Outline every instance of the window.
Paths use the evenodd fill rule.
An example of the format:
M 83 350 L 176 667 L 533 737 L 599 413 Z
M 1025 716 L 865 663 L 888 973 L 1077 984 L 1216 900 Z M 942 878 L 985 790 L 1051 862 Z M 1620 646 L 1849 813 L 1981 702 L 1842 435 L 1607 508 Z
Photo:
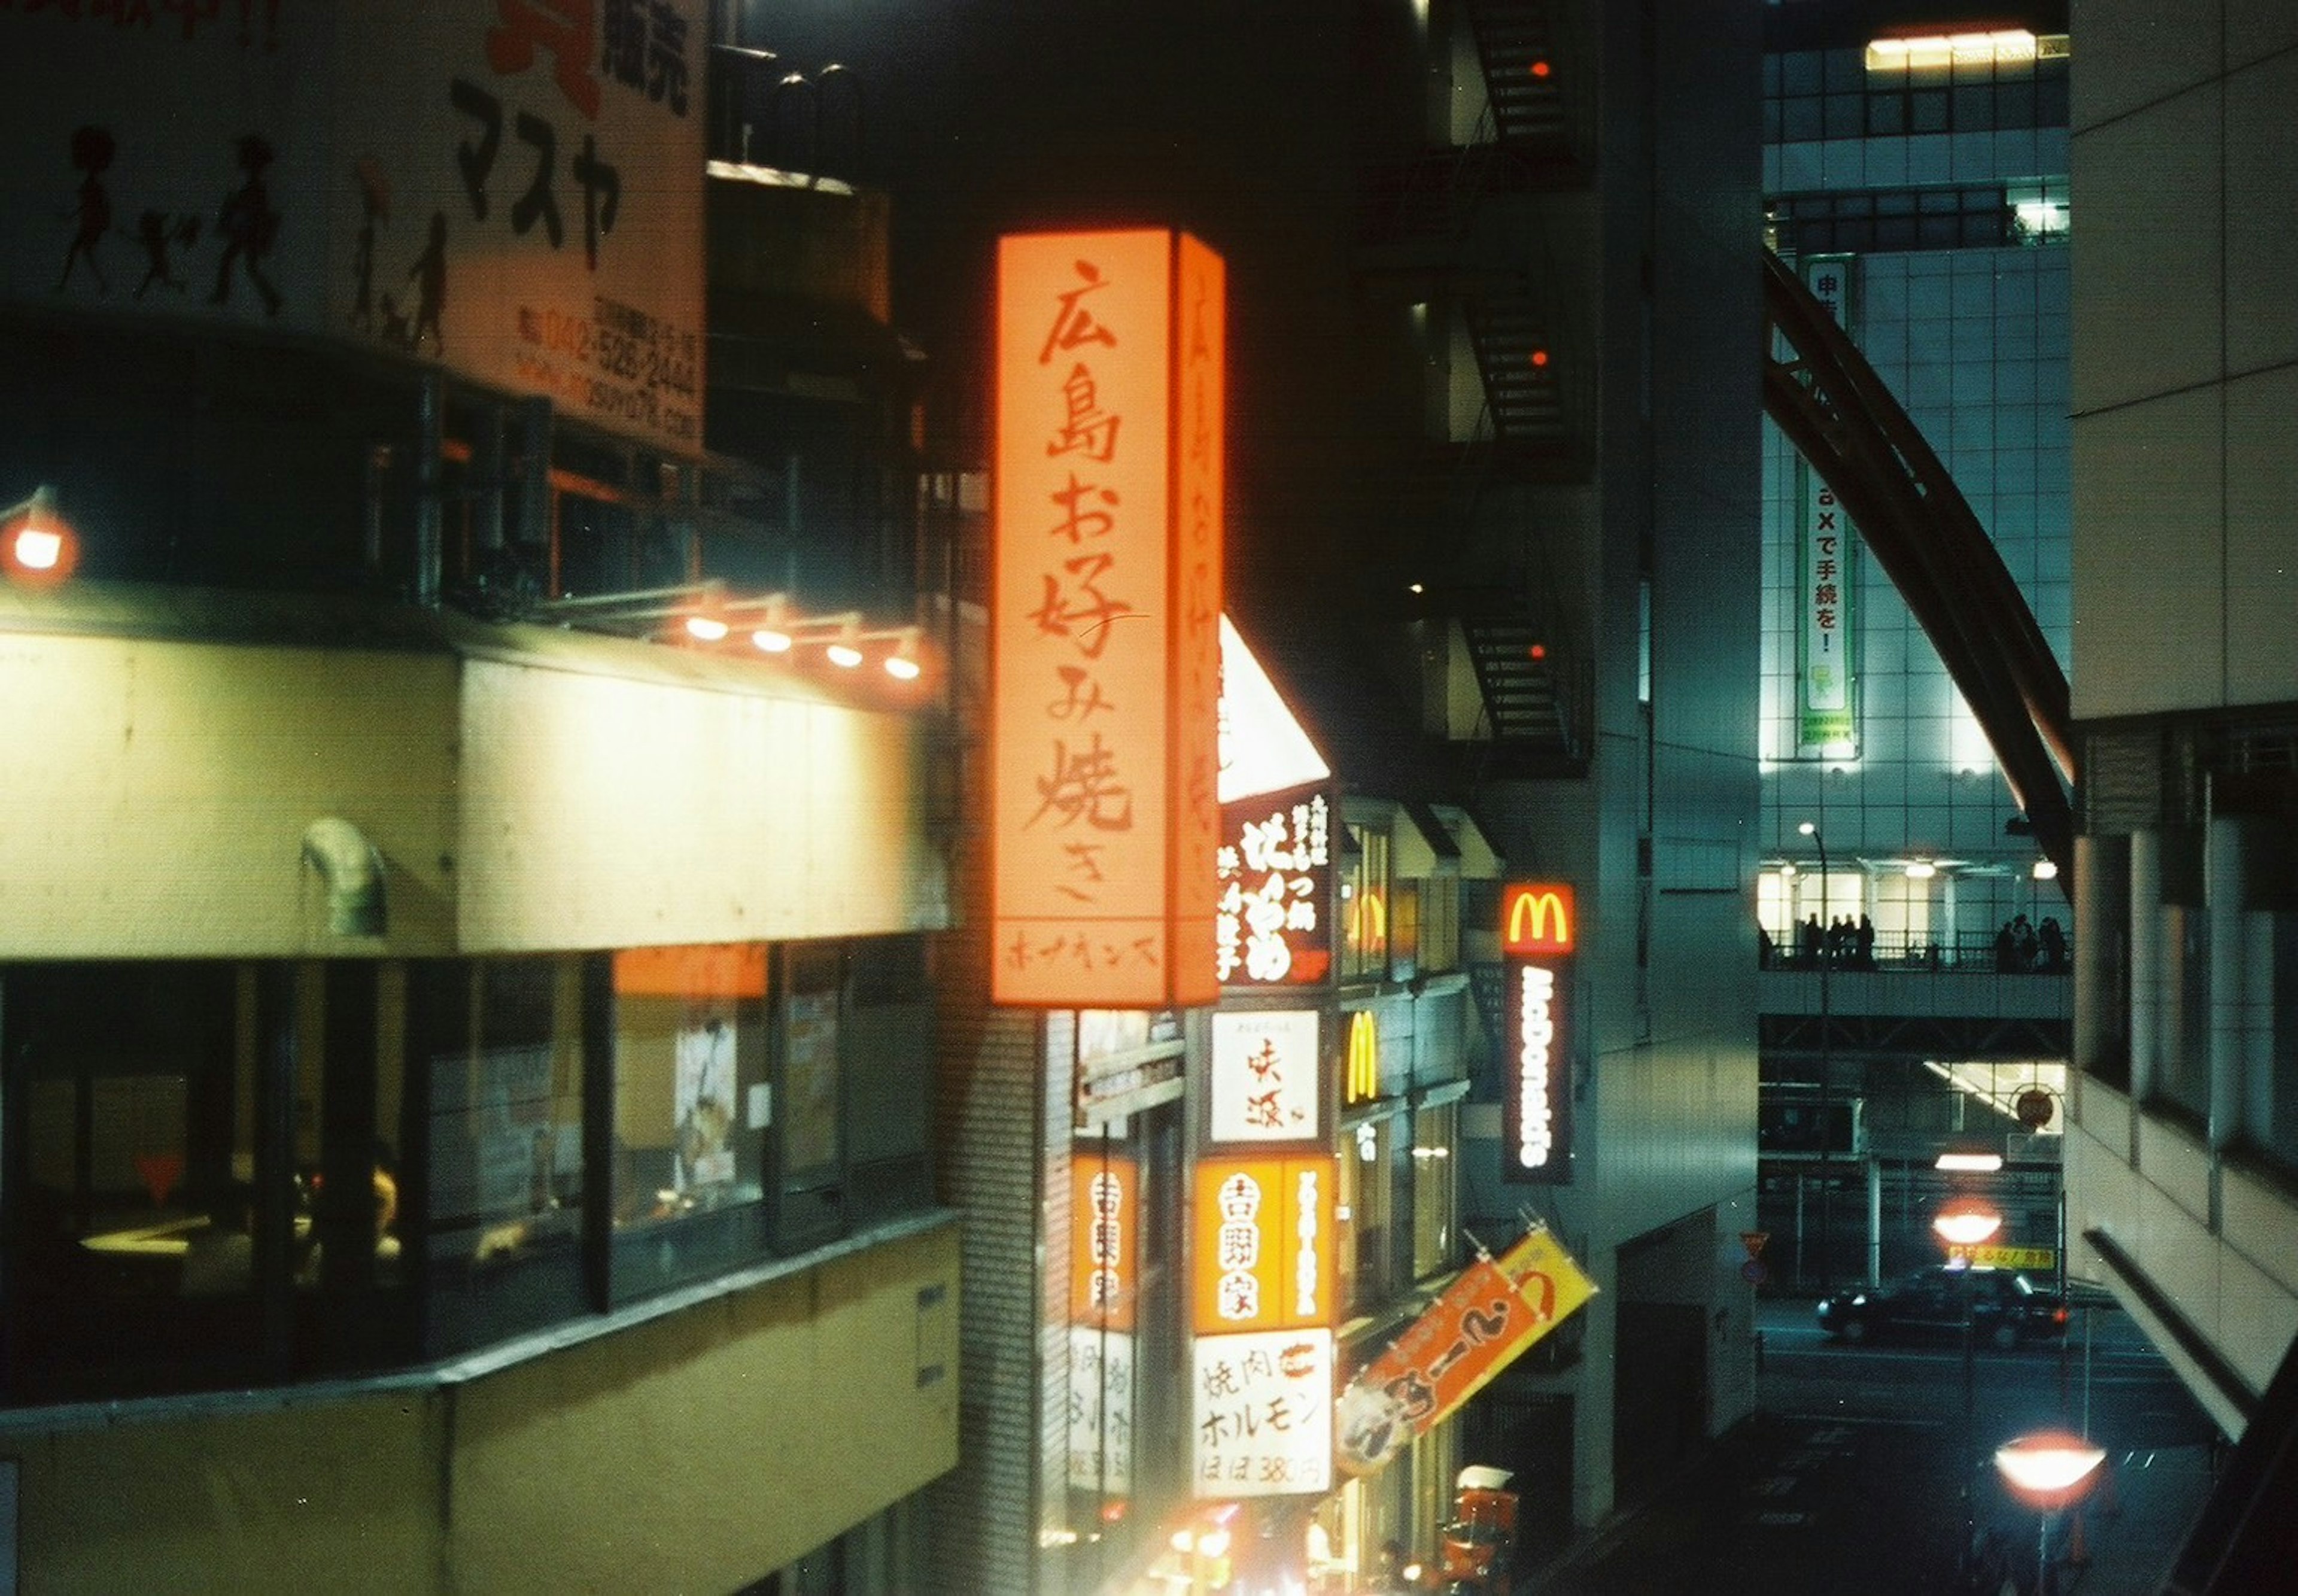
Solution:
M 1449 1104 L 1419 1108 L 1412 1116 L 1413 1245 L 1412 1270 L 1415 1280 L 1424 1280 L 1451 1267 L 1455 1261 L 1457 1194 L 1454 1153 L 1457 1145 L 1458 1106 Z
M 1349 1213 L 1336 1237 L 1343 1311 L 1352 1315 L 1366 1312 L 1385 1302 L 1395 1288 L 1400 1245 L 1409 1245 L 1409 1238 L 1397 1236 L 1398 1209 L 1394 1165 L 1401 1126 L 1398 1116 L 1388 1115 L 1360 1122 L 1346 1134 L 1341 1151 L 1339 1180 L 1340 1203 Z
M 410 1048 L 429 1074 L 428 1199 L 423 1240 L 434 1351 L 458 1350 L 543 1326 L 590 1308 L 579 1249 L 583 1217 L 584 958 L 565 955 L 427 962 L 410 975 Z
M 1443 973 L 1459 967 L 1460 881 L 1457 876 L 1439 875 L 1420 882 L 1418 914 L 1418 968 L 1425 973 Z
M 932 1030 L 922 938 L 898 936 L 846 944 L 764 945 L 462 959 L 60 963 L 0 965 L 0 1104 L 8 1116 L 1 1378 L 17 1398 L 41 1402 L 263 1384 L 409 1364 L 577 1319 L 616 1302 L 843 1236 L 855 1221 L 929 1208 Z
M 1389 838 L 1385 831 L 1354 823 L 1346 826 L 1347 846 L 1343 858 L 1341 977 L 1344 980 L 1382 980 L 1388 975 L 1389 925 Z
M 763 1253 L 767 1062 L 767 950 L 762 943 L 628 950 L 614 958 L 613 1227 L 612 1293 L 617 1302 L 630 1299 L 753 1260 Z

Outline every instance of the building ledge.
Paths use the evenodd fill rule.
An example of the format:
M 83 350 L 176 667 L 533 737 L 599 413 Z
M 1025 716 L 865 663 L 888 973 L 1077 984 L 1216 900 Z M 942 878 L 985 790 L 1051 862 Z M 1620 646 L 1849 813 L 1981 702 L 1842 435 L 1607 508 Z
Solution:
M 878 1223 L 802 1254 L 767 1260 L 740 1270 L 514 1338 L 475 1352 L 388 1372 L 274 1386 L 0 1410 L 0 1439 L 109 1429 L 134 1424 L 164 1424 L 329 1405 L 380 1394 L 426 1393 L 467 1385 L 557 1352 L 623 1333 L 882 1246 L 958 1223 L 956 1210 L 937 1209 Z

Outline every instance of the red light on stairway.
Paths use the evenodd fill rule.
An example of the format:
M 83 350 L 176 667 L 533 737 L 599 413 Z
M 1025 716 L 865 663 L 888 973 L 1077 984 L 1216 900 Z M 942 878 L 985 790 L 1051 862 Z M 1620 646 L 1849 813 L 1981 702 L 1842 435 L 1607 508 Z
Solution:
M 1550 75 L 1551 70 L 1550 64 L 1546 59 L 1537 59 L 1530 64 L 1530 74 L 1536 79 L 1546 79 Z
M 1536 368 L 1544 368 L 1550 361 L 1549 352 L 1543 348 L 1535 348 L 1530 354 L 1529 359 L 1530 364 Z
M 1528 657 L 1536 661 L 1544 660 L 1547 651 L 1543 642 L 1533 642 L 1528 649 Z

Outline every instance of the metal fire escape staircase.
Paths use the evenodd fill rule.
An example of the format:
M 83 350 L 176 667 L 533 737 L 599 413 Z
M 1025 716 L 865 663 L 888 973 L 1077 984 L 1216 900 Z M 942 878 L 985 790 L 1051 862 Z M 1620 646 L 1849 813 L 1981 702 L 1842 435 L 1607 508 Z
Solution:
M 1925 633 L 1983 730 L 2041 852 L 2058 867 L 2061 889 L 2071 892 L 2074 822 L 2067 786 L 2077 774 L 2067 679 L 1998 551 L 1932 449 L 1832 315 L 1776 255 L 1764 255 L 1767 337 L 1763 384 L 1766 412 L 1835 495 Z
M 1587 57 L 1565 30 L 1559 9 L 1551 0 L 1469 0 L 1467 10 L 1495 128 L 1495 143 L 1535 169 L 1556 176 L 1584 177 L 1590 142 L 1585 108 L 1589 79 L 1579 68 Z

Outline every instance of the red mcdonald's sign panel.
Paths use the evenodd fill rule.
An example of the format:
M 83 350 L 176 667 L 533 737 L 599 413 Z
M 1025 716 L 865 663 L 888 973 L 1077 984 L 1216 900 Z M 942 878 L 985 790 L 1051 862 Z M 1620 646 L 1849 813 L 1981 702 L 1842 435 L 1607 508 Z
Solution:
M 1219 257 L 1186 235 L 1159 229 L 1005 236 L 998 251 L 990 672 L 992 994 L 997 1004 L 1091 1008 L 1158 1008 L 1217 1002 L 1218 703 L 1224 518 L 1225 272 Z
M 1574 953 L 1576 943 L 1576 912 L 1572 887 L 1560 883 L 1516 883 L 1505 888 L 1502 897 L 1502 952 L 1512 955 L 1544 954 L 1559 955 Z

